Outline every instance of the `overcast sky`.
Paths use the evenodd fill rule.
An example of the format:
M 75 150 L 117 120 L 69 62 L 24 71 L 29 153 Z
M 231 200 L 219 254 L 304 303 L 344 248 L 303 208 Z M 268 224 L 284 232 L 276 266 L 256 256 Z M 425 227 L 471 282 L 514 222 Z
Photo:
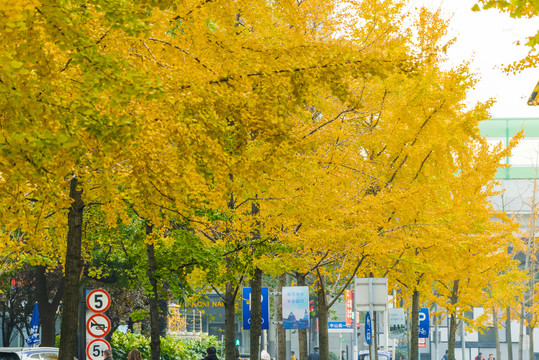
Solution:
M 493 117 L 534 117 L 539 118 L 539 106 L 528 106 L 527 101 L 533 89 L 539 80 L 539 69 L 530 69 L 515 75 L 506 75 L 502 70 L 502 66 L 522 58 L 527 54 L 528 48 L 522 45 L 518 46 L 514 43 L 536 33 L 539 28 L 539 18 L 529 19 L 513 19 L 507 14 L 502 14 L 493 9 L 485 11 L 475 12 L 470 11 L 476 0 L 410 0 L 417 1 L 433 8 L 441 8 L 445 14 L 451 17 L 450 31 L 457 37 L 457 42 L 449 52 L 450 57 L 456 64 L 465 60 L 472 60 L 472 70 L 481 74 L 481 79 L 470 96 L 471 101 L 483 101 L 489 98 L 493 98 L 497 100 L 491 111 Z

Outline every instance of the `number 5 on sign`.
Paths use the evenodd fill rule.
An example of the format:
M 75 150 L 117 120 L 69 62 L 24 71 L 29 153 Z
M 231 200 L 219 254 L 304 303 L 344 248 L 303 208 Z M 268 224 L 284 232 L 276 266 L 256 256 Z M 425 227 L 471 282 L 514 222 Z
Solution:
M 87 296 L 86 302 L 89 309 L 95 313 L 101 313 L 106 311 L 110 307 L 111 301 L 110 296 L 106 290 L 100 289 L 95 289 L 90 292 Z
M 87 357 L 87 359 L 92 360 L 102 360 L 103 356 L 103 352 L 108 349 L 109 350 L 111 349 L 110 345 L 107 340 L 101 339 L 97 339 L 92 341 L 87 345 L 86 353 Z

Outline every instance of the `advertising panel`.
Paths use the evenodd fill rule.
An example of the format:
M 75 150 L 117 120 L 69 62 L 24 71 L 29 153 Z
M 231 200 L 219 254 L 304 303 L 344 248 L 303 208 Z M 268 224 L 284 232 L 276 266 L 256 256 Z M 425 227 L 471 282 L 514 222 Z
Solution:
M 284 319 L 283 320 L 283 329 L 309 329 L 309 288 L 306 286 L 296 286 L 294 287 L 282 287 L 282 304 L 283 308 L 282 311 Z
M 406 331 L 405 318 L 404 309 L 400 308 L 390 308 L 388 313 L 389 317 L 389 339 L 399 339 L 405 337 L 405 329 Z

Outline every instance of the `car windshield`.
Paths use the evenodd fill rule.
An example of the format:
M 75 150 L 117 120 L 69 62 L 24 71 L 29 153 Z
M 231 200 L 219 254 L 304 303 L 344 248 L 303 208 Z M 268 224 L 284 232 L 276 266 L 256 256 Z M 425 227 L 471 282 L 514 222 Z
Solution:
M 378 360 L 390 360 L 388 355 L 382 354 L 379 353 L 378 356 Z M 370 359 L 369 354 L 360 354 L 359 356 L 359 360 L 368 360 Z
M 0 352 L 0 360 L 20 360 L 18 355 L 14 353 Z

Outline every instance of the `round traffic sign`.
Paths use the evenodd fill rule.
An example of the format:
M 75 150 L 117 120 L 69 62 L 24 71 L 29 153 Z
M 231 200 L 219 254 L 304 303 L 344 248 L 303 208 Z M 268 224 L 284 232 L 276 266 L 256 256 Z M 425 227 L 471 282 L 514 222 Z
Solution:
M 111 348 L 109 342 L 103 339 L 96 339 L 88 343 L 86 351 L 87 359 L 92 360 L 102 360 L 103 358 L 103 352 L 108 349 L 110 350 Z
M 103 314 L 98 313 L 93 315 L 89 318 L 87 322 L 86 327 L 88 334 L 92 336 L 97 338 L 102 337 L 108 334 L 110 330 L 111 324 L 110 320 L 107 316 Z
M 111 301 L 110 296 L 106 290 L 100 289 L 93 289 L 87 296 L 86 302 L 89 309 L 96 313 L 101 313 L 106 311 L 110 307 Z

